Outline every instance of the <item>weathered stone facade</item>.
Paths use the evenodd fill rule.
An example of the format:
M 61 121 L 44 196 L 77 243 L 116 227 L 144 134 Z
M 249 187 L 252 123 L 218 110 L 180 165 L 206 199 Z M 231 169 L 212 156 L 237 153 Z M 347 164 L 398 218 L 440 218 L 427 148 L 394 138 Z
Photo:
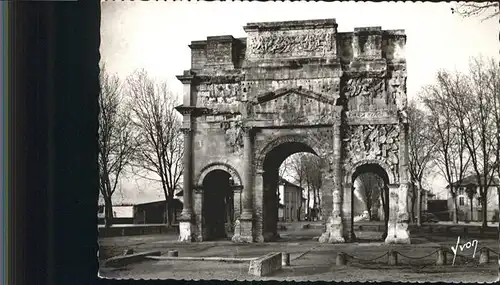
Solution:
M 379 27 L 359 28 L 349 33 L 339 33 L 334 19 L 321 20 L 260 23 L 252 23 L 244 27 L 248 37 L 236 39 L 231 36 L 208 37 L 205 41 L 193 41 L 190 46 L 192 53 L 191 69 L 177 77 L 185 85 L 183 104 L 176 109 L 184 115 L 185 149 L 184 208 L 181 220 L 180 241 L 204 240 L 205 225 L 201 209 L 210 205 L 203 205 L 203 177 L 211 170 L 225 170 L 234 178 L 236 220 L 233 240 L 239 242 L 261 242 L 276 237 L 277 207 L 275 194 L 278 178 L 278 167 L 286 157 L 296 152 L 308 151 L 322 158 L 323 190 L 322 207 L 325 214 L 325 230 L 319 242 L 347 242 L 355 236 L 350 232 L 352 183 L 361 172 L 371 170 L 382 174 L 390 193 L 390 214 L 386 243 L 409 243 L 408 216 L 406 202 L 408 177 L 407 160 L 406 82 L 405 37 L 404 30 L 383 30 Z

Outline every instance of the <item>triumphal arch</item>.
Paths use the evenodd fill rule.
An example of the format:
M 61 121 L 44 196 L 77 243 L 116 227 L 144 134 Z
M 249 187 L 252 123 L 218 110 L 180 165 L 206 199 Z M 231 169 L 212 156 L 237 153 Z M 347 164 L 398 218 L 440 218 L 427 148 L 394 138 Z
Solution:
M 253 23 L 244 26 L 247 37 L 215 36 L 202 41 L 191 41 L 191 68 L 177 77 L 184 85 L 183 104 L 175 108 L 183 115 L 184 151 L 184 206 L 180 220 L 180 241 L 203 241 L 227 236 L 227 224 L 231 226 L 232 240 L 236 242 L 261 242 L 276 239 L 278 215 L 276 191 L 279 165 L 290 155 L 297 152 L 310 152 L 320 157 L 323 183 L 322 206 L 325 226 L 319 242 L 328 243 L 348 242 L 354 240 L 352 207 L 353 183 L 357 176 L 365 172 L 377 173 L 383 180 L 388 194 L 389 212 L 385 237 L 386 243 L 409 243 L 407 199 L 408 195 L 407 142 L 408 126 L 406 116 L 406 67 L 405 52 L 406 36 L 403 30 L 383 30 L 379 27 L 355 28 L 353 32 L 338 32 L 335 19 Z

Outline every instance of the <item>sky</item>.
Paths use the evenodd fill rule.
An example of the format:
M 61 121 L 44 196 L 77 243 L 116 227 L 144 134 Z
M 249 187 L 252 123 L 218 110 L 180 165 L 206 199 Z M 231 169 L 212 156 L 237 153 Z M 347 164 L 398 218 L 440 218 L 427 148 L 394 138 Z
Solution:
M 436 3 L 390 2 L 377 3 L 349 2 L 213 2 L 140 2 L 136 1 L 116 2 L 106 1 L 101 3 L 101 61 L 106 64 L 107 71 L 114 73 L 123 79 L 136 69 L 143 68 L 157 80 L 166 81 L 175 94 L 182 94 L 182 85 L 175 76 L 190 68 L 190 50 L 188 46 L 193 40 L 205 40 L 207 36 L 230 35 L 237 37 L 246 37 L 243 26 L 252 22 L 299 20 L 336 18 L 339 32 L 350 32 L 356 27 L 380 26 L 384 29 L 405 29 L 407 37 L 406 49 L 407 65 L 407 94 L 410 99 L 416 97 L 421 87 L 434 82 L 435 73 L 441 69 L 466 71 L 470 57 L 481 55 L 500 59 L 498 34 L 500 27 L 496 18 L 482 22 L 480 18 L 463 18 L 450 12 L 455 3 Z M 127 200 L 148 200 L 161 199 L 162 195 L 161 189 L 148 183 L 140 182 L 129 179 L 121 183 L 126 192 L 131 189 L 138 189 Z M 442 185 L 437 176 L 434 184 Z

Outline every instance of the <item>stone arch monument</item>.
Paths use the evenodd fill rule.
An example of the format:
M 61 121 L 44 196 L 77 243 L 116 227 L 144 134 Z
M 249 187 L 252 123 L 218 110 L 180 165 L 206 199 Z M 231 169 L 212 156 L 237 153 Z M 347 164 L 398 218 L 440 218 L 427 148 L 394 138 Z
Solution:
M 184 207 L 180 220 L 180 241 L 204 241 L 203 194 L 205 190 L 199 177 L 205 177 L 212 170 L 224 170 L 236 181 L 241 181 L 241 185 L 231 185 L 235 195 L 236 220 L 232 240 L 236 242 L 263 242 L 276 236 L 277 211 L 276 202 L 277 168 L 286 157 L 296 152 L 310 152 L 320 157 L 323 183 L 322 200 L 325 228 L 318 242 L 346 242 L 353 239 L 351 210 L 352 182 L 362 171 L 374 171 L 383 176 L 389 193 L 389 212 L 386 243 L 409 243 L 407 198 L 408 194 L 406 94 L 406 60 L 404 55 L 406 40 L 405 30 L 383 30 L 379 27 L 355 28 L 353 32 L 338 32 L 335 19 L 322 20 L 252 23 L 244 27 L 248 37 L 214 36 L 202 41 L 191 41 L 191 68 L 177 77 L 184 85 L 183 104 L 175 108 L 183 115 L 184 151 Z

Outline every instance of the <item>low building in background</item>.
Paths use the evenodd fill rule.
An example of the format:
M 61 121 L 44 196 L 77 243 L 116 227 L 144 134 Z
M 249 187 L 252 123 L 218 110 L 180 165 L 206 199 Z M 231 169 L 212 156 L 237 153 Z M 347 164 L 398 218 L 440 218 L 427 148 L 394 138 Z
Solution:
M 470 175 L 459 181 L 452 183 L 457 193 L 456 199 L 458 210 L 458 221 L 483 221 L 483 210 L 479 196 L 479 186 L 476 175 Z M 499 210 L 498 189 L 500 185 L 498 178 L 493 178 L 492 182 L 487 192 L 487 221 L 491 222 L 498 221 Z M 447 198 L 447 202 L 450 213 L 450 218 L 452 221 L 455 214 L 453 199 L 449 190 L 450 186 L 447 186 L 448 193 Z M 475 193 L 472 197 L 472 202 L 467 190 L 468 187 L 471 187 Z M 481 178 L 481 183 L 486 184 Z
M 159 201 L 155 201 L 144 203 L 134 205 L 134 224 L 168 224 L 167 205 L 166 200 L 161 200 Z M 173 224 L 177 223 L 177 218 L 182 210 L 183 204 L 179 199 L 173 199 L 174 215 L 172 223 Z
M 303 196 L 302 193 L 304 189 L 300 186 L 296 185 L 281 177 L 280 178 L 278 186 L 279 204 L 284 206 L 279 208 L 279 217 L 280 221 L 284 221 L 288 222 L 295 221 L 300 221 L 305 219 L 305 205 L 306 200 Z
M 125 204 L 121 204 L 119 205 L 113 205 L 113 224 L 133 224 L 134 222 L 134 215 L 133 206 L 131 205 Z M 97 215 L 98 219 L 98 224 L 104 224 L 105 222 L 104 217 L 105 219 L 104 206 L 105 205 L 98 205 L 98 211 Z

